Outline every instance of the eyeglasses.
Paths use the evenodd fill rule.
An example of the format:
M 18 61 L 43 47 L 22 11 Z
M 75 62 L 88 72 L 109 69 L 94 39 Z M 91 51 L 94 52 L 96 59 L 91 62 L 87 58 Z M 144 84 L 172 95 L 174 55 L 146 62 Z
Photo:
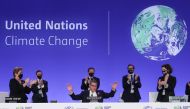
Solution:
M 89 85 L 93 87 L 97 87 L 97 85 Z

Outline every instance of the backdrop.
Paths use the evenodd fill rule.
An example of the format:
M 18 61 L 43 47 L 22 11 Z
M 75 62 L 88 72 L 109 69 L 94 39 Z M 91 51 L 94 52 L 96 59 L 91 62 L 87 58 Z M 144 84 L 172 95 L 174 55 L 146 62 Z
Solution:
M 111 88 L 111 83 L 118 80 L 119 84 L 115 97 L 105 101 L 111 101 L 118 102 L 120 94 L 122 93 L 122 76 L 127 74 L 127 65 L 131 63 L 136 66 L 135 72 L 141 76 L 142 87 L 140 91 L 143 103 L 148 101 L 148 93 L 156 90 L 157 78 L 162 75 L 161 70 L 161 65 L 167 63 L 171 64 L 174 69 L 173 75 L 177 77 L 177 84 L 175 89 L 176 95 L 184 95 L 186 82 L 189 81 L 189 73 L 188 68 L 190 64 L 189 58 L 190 52 L 190 41 L 188 37 L 186 43 L 179 55 L 165 61 L 153 61 L 146 58 L 136 50 L 131 40 L 131 27 L 134 20 L 139 13 L 144 9 L 150 6 L 157 5 L 164 5 L 173 8 L 180 17 L 186 21 L 188 32 L 189 30 L 188 25 L 190 25 L 189 15 L 190 5 L 189 1 L 181 0 L 159 0 L 155 1 L 139 0 L 96 0 L 93 1 L 85 0 L 76 1 L 72 0 L 34 0 L 30 1 L 18 0 L 1 0 L 0 3 L 0 92 L 9 92 L 9 81 L 12 77 L 12 72 L 15 66 L 20 66 L 24 68 L 24 78 L 29 77 L 35 80 L 35 70 L 40 69 L 44 72 L 44 77 L 49 83 L 48 100 L 58 100 L 58 102 L 73 102 L 69 96 L 66 87 L 67 83 L 73 84 L 75 93 L 80 93 L 80 87 L 82 79 L 87 76 L 87 67 L 95 67 L 96 69 L 95 75 L 100 78 L 101 83 L 100 88 L 101 89 L 109 92 Z M 16 35 L 22 37 L 46 37 L 50 35 L 55 35 L 65 37 L 83 37 L 88 38 L 89 41 L 87 46 L 79 48 L 72 46 L 5 46 L 5 35 Z M 18 22 L 22 19 L 31 22 L 37 22 L 39 19 L 43 21 L 47 20 L 62 21 L 68 20 L 72 22 L 88 22 L 88 30 L 84 31 L 78 31 L 46 30 L 9 30 L 5 30 L 4 24 L 6 20 L 12 20 Z M 32 92 L 29 96 L 29 103 L 31 100 Z

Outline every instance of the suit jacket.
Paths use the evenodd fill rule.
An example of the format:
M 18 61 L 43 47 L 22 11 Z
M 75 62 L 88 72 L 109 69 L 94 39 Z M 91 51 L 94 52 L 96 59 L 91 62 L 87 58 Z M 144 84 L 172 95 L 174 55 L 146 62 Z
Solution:
M 82 79 L 81 89 L 84 90 L 88 90 L 89 86 L 88 82 L 86 85 L 85 83 L 85 79 L 86 78 Z M 99 89 L 100 83 L 100 79 L 96 77 L 93 77 L 93 80 L 94 78 L 97 82 L 97 89 Z
M 188 102 L 190 102 L 190 88 L 187 82 L 186 87 L 185 94 L 188 95 Z
M 25 81 L 22 80 L 22 84 L 21 84 L 20 84 L 15 78 L 11 79 L 9 83 L 10 93 L 9 97 L 16 98 L 21 98 L 21 100 L 17 102 L 24 103 L 26 103 L 28 99 L 27 95 L 25 94 L 29 94 L 31 91 L 31 89 L 30 88 L 26 86 L 27 87 L 23 87 L 23 85 Z
M 122 100 L 123 98 L 124 102 L 139 102 L 139 101 L 141 98 L 139 91 L 139 87 L 140 89 L 142 85 L 141 84 L 140 77 L 138 77 L 137 82 L 135 79 L 132 83 L 134 86 L 134 93 L 131 93 L 131 83 L 126 82 L 128 81 L 128 75 L 124 75 L 126 76 L 123 76 L 122 81 L 123 88 L 124 90 L 122 96 Z M 136 75 L 135 73 L 134 78 Z
M 157 83 L 157 88 L 158 94 L 157 101 L 162 102 L 169 102 L 169 96 L 175 96 L 175 92 L 174 91 L 176 84 L 176 77 L 175 77 L 171 75 L 170 74 L 167 82 L 168 86 L 167 89 L 166 87 L 165 89 L 163 85 L 161 89 L 158 88 L 158 84 Z M 162 81 L 164 81 L 164 76 L 160 76 L 162 77 L 159 77 L 158 82 L 161 78 Z M 164 88 L 165 90 L 165 95 L 163 95 L 163 94 Z
M 43 80 L 44 87 L 43 88 L 39 88 L 38 85 L 38 83 L 31 86 L 33 87 L 31 88 L 33 93 L 32 99 L 33 103 L 47 103 L 48 101 L 46 92 L 47 94 L 48 90 L 48 82 L 45 80 Z M 40 89 L 42 91 L 43 95 L 43 96 L 39 93 Z
M 73 100 L 82 100 L 83 103 L 88 102 L 90 102 L 90 99 L 87 98 L 91 97 L 88 95 L 90 95 L 90 91 L 88 90 L 84 90 L 86 91 L 83 91 L 79 94 L 76 95 L 73 93 L 70 95 Z M 108 97 L 113 97 L 114 96 L 116 91 L 111 90 L 111 92 L 109 93 L 107 93 L 101 90 L 98 90 L 96 91 L 97 95 L 98 99 L 99 97 L 98 102 L 103 102 L 103 99 L 110 98 Z

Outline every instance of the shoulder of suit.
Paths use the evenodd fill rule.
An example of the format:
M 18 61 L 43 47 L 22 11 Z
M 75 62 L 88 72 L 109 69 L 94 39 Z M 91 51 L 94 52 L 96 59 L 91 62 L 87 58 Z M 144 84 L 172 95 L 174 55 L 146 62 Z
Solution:
M 45 80 L 42 81 L 47 83 L 47 81 Z
M 129 74 L 125 75 L 124 74 L 123 78 L 126 78 L 128 75 Z
M 11 81 L 15 81 L 17 79 L 13 78 L 11 79 L 9 80 Z
M 99 78 L 98 77 L 94 77 L 94 78 L 99 80 Z
M 12 78 L 12 80 L 11 78 L 9 83 L 16 83 L 17 82 L 16 79 Z
M 160 76 L 159 79 L 163 78 L 163 76 Z
M 82 93 L 87 94 L 85 93 L 89 93 L 89 90 L 85 90 L 80 93 Z
M 176 80 L 176 77 L 171 75 L 170 76 L 171 78 L 175 78 Z
M 17 83 L 15 84 L 19 83 L 15 78 L 11 78 L 13 79 L 10 79 L 10 83 Z M 21 82 L 23 83 L 22 79 Z
M 102 90 L 97 90 L 97 92 L 105 92 Z

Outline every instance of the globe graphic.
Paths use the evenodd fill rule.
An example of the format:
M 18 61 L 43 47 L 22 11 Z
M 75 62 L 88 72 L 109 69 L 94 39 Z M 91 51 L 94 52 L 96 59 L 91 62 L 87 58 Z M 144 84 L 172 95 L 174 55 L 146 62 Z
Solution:
M 132 41 L 137 51 L 145 57 L 151 60 L 160 61 L 166 60 L 170 59 L 175 56 L 181 51 L 184 46 L 187 39 L 187 27 L 185 21 L 178 16 L 175 11 L 175 10 L 167 6 L 160 5 L 156 5 L 147 8 L 140 12 L 137 16 L 133 22 L 131 29 L 131 35 Z

